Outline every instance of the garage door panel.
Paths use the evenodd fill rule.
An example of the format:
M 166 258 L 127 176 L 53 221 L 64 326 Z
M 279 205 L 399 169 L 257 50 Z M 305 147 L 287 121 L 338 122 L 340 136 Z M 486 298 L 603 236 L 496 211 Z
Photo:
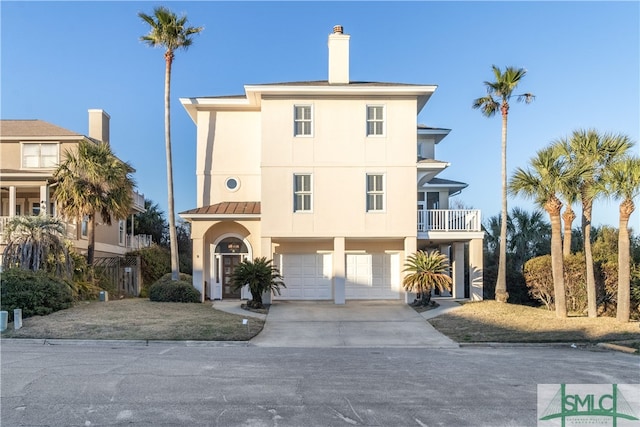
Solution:
M 346 299 L 398 299 L 400 296 L 396 277 L 399 273 L 396 260 L 397 254 L 346 254 L 346 282 L 345 293 Z
M 286 288 L 281 289 L 281 295 L 274 295 L 274 299 L 291 300 L 316 300 L 331 299 L 331 276 L 326 273 L 331 271 L 331 254 L 280 254 L 282 266 L 281 273 L 284 277 Z

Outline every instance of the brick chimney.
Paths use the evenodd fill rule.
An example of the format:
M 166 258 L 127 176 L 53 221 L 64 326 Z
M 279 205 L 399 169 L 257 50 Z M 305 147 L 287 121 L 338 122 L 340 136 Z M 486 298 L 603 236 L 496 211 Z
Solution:
M 110 117 L 104 110 L 100 109 L 88 109 L 89 117 L 88 136 L 108 144 L 110 142 L 109 137 L 109 125 Z
M 343 28 L 340 24 L 333 27 L 333 33 L 329 35 L 328 43 L 329 53 L 329 58 L 328 63 L 329 67 L 328 78 L 329 84 L 349 84 L 349 44 L 350 36 L 343 33 Z

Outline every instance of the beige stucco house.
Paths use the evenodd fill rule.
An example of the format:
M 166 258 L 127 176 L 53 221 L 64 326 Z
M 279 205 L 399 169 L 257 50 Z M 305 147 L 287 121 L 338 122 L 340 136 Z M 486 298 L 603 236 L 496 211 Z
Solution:
M 109 126 L 110 116 L 102 110 L 94 109 L 88 111 L 89 117 L 88 136 L 39 120 L 0 120 L 0 254 L 6 243 L 4 228 L 11 217 L 18 215 L 37 215 L 44 211 L 49 215 L 58 216 L 54 195 L 54 186 L 53 173 L 57 165 L 64 160 L 64 153 L 68 150 L 72 150 L 83 140 L 109 142 Z M 135 230 L 127 229 L 126 218 L 112 221 L 111 225 L 103 224 L 100 217 L 97 217 L 95 257 L 110 257 L 124 255 L 127 251 L 151 245 L 150 235 L 135 235 Z M 87 221 L 78 220 L 66 220 L 66 236 L 80 253 L 87 253 Z M 132 215 L 145 211 L 143 195 L 134 190 Z
M 185 98 L 180 100 L 197 127 L 197 207 L 179 215 L 192 223 L 194 286 L 210 299 L 249 298 L 249 292 L 233 293 L 229 276 L 240 259 L 264 256 L 275 261 L 284 277 L 286 288 L 273 299 L 302 300 L 331 300 L 340 305 L 351 299 L 398 299 L 410 302 L 415 297 L 404 292 L 401 285 L 405 258 L 419 249 L 439 249 L 450 257 L 454 298 L 482 299 L 482 239 L 479 210 L 449 210 L 449 198 L 468 185 L 436 177 L 450 164 L 436 159 L 435 149 L 450 130 L 417 125 L 416 118 L 437 88 L 433 85 L 349 81 L 349 36 L 337 25 L 329 36 L 328 80 L 245 86 L 245 95 Z

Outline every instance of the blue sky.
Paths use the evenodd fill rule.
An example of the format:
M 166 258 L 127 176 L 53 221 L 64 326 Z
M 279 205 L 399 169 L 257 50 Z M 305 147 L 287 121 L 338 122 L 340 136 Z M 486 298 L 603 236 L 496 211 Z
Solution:
M 437 91 L 417 118 L 417 123 L 452 129 L 437 148 L 436 157 L 452 164 L 440 177 L 470 184 L 456 199 L 467 206 L 482 209 L 484 220 L 500 211 L 500 118 L 487 119 L 471 107 L 472 100 L 485 94 L 483 81 L 492 79 L 491 65 L 525 67 L 528 72 L 520 88 L 537 96 L 533 105 L 513 103 L 509 118 L 508 171 L 525 166 L 537 150 L 579 128 L 594 128 L 602 132 L 625 133 L 638 142 L 640 126 L 640 2 L 446 2 L 424 1 L 400 2 L 243 2 L 191 1 L 171 2 L 32 2 L 0 1 L 1 119 L 40 119 L 83 134 L 87 134 L 87 109 L 102 108 L 111 115 L 111 142 L 116 155 L 134 164 L 139 190 L 167 211 L 163 111 L 164 65 L 163 50 L 149 48 L 138 39 L 149 30 L 137 15 L 140 11 L 151 14 L 154 7 L 163 4 L 178 13 L 186 13 L 191 25 L 206 27 L 189 50 L 177 52 L 172 75 L 172 130 L 176 213 L 196 207 L 195 176 L 196 128 L 179 102 L 179 97 L 187 97 L 243 94 L 245 84 L 327 79 L 327 38 L 333 26 L 340 23 L 351 36 L 350 79 L 438 85 Z M 594 208 L 594 224 L 618 225 L 617 202 L 599 201 Z M 508 205 L 532 209 L 532 202 L 511 198 Z M 640 228 L 636 211 L 630 221 L 634 230 Z

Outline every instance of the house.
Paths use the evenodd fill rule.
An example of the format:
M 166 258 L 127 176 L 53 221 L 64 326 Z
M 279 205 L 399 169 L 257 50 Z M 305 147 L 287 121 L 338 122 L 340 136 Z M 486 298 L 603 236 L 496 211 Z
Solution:
M 3 250 L 6 243 L 5 227 L 10 218 L 17 215 L 38 215 L 44 210 L 48 214 L 54 216 L 58 215 L 54 193 L 53 172 L 60 161 L 64 160 L 65 150 L 72 150 L 83 140 L 109 142 L 109 124 L 110 116 L 102 110 L 92 108 L 89 112 L 89 126 L 88 137 L 41 120 L 0 120 L 0 250 Z M 127 230 L 125 217 L 109 225 L 101 223 L 99 215 L 97 219 L 95 257 L 110 257 L 123 255 L 128 251 L 151 245 L 150 235 L 135 235 L 134 230 Z M 73 220 L 65 222 L 67 237 L 81 254 L 87 252 L 87 221 Z M 145 211 L 143 195 L 134 190 L 132 215 Z
M 468 185 L 436 177 L 450 164 L 436 159 L 435 148 L 450 131 L 416 124 L 416 118 L 437 88 L 433 85 L 349 81 L 349 36 L 337 25 L 328 40 L 328 80 L 244 86 L 245 95 L 184 98 L 180 101 L 197 127 L 197 207 L 179 214 L 192 224 L 194 286 L 210 299 L 249 298 L 249 292 L 233 293 L 229 275 L 242 259 L 263 256 L 274 260 L 284 277 L 286 288 L 273 299 L 302 300 L 331 300 L 340 305 L 351 299 L 402 299 L 409 302 L 415 298 L 402 290 L 404 259 L 419 249 L 439 249 L 450 257 L 453 283 L 452 297 L 482 299 L 482 233 L 479 210 L 449 209 L 449 199 Z

